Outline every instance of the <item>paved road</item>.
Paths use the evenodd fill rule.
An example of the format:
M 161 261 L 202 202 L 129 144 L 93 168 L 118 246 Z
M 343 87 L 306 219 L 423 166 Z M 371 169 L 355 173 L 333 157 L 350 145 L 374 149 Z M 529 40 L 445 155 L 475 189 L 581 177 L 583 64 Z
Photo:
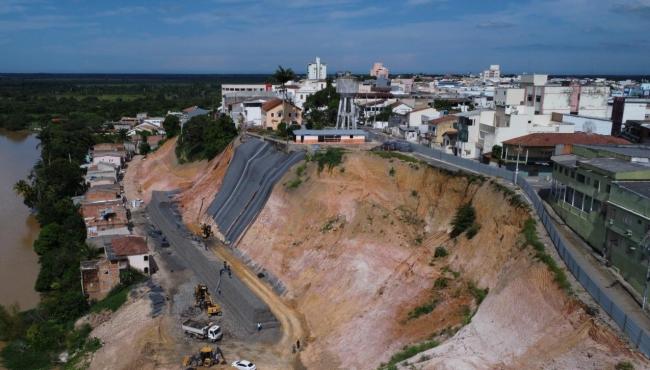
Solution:
M 257 322 L 262 323 L 264 340 L 271 338 L 279 338 L 281 334 L 279 323 L 266 304 L 250 290 L 233 271 L 232 278 L 226 272 L 220 277 L 220 270 L 223 266 L 223 261 L 210 251 L 205 249 L 201 241 L 194 240 L 194 236 L 186 229 L 169 199 L 169 193 L 163 192 L 153 192 L 151 201 L 147 207 L 147 211 L 151 221 L 165 235 L 177 257 L 196 274 L 199 280 L 207 284 L 218 303 L 222 305 L 225 320 L 229 316 L 239 324 L 243 330 L 250 334 L 256 333 Z

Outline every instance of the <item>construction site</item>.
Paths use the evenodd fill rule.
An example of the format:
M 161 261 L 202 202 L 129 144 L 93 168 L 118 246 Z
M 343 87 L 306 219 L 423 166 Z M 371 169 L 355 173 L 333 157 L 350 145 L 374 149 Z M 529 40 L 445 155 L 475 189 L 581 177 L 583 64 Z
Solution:
M 286 155 L 270 143 L 242 136 L 212 161 L 181 165 L 175 159 L 172 139 L 145 160 L 135 158 L 125 176 L 125 190 L 148 205 L 137 213 L 142 233 L 160 230 L 171 246 L 149 238 L 160 270 L 152 278 L 165 298 L 160 312 L 153 315 L 150 286 L 132 292 L 128 304 L 110 317 L 97 317 L 94 334 L 105 343 L 95 355 L 89 367 L 100 369 L 129 368 L 230 367 L 233 361 L 245 360 L 262 369 L 375 369 L 380 368 L 455 369 L 515 369 L 530 368 L 613 369 L 622 362 L 646 369 L 650 362 L 634 348 L 569 273 L 569 289 L 559 286 L 553 272 L 538 258 L 523 236 L 527 219 L 536 217 L 513 191 L 495 179 L 440 169 L 401 153 L 347 150 L 336 165 L 320 167 L 313 155 L 302 152 Z M 452 221 L 459 208 L 468 203 L 475 209 L 474 232 L 452 236 Z M 535 229 L 551 258 L 562 264 L 539 222 Z M 396 362 L 390 360 L 409 346 L 422 346 L 413 355 Z M 210 224 L 215 235 L 205 240 L 201 235 L 202 226 Z
M 104 346 L 93 356 L 91 369 L 138 368 L 188 368 L 287 369 L 594 369 L 649 368 L 650 362 L 571 275 L 523 194 L 513 183 L 468 172 L 452 165 L 394 151 L 393 147 L 366 140 L 355 149 L 338 142 L 305 147 L 243 133 L 212 160 L 179 165 L 174 152 L 174 138 L 150 155 L 132 160 L 123 183 L 128 199 L 141 199 L 145 205 L 133 213 L 139 233 L 151 236 L 148 240 L 159 269 L 147 285 L 133 291 L 126 306 L 110 316 L 89 317 Z M 341 100 L 337 130 L 356 130 L 354 107 Z

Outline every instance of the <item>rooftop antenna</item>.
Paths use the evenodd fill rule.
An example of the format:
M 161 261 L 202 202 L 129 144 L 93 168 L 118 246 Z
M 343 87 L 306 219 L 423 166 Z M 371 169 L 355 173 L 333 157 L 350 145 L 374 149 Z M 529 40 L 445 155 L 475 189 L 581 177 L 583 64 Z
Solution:
M 356 108 L 353 101 L 354 97 L 357 93 L 359 84 L 356 78 L 347 72 L 338 76 L 336 84 L 336 91 L 340 94 L 340 98 L 338 111 L 336 129 L 357 129 L 357 115 Z

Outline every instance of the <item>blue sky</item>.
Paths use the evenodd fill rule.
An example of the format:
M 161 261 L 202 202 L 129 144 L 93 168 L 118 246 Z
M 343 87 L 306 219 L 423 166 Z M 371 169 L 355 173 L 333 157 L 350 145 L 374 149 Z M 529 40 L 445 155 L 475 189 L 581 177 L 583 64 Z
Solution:
M 330 74 L 341 69 L 366 73 L 373 61 L 383 61 L 393 72 L 477 72 L 492 64 L 500 64 L 505 72 L 650 74 L 650 0 L 574 0 L 520 1 L 502 0 L 394 0 L 390 1 L 344 0 L 232 0 L 154 1 L 0 0 L 0 72 L 255 73 L 272 72 L 278 64 L 291 67 L 297 72 L 304 73 L 306 64 L 317 55 L 328 64 Z

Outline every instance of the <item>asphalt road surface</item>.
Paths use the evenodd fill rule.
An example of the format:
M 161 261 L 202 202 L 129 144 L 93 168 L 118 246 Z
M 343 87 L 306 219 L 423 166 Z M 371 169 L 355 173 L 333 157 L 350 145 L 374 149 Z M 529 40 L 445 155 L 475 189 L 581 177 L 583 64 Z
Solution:
M 151 201 L 147 207 L 147 212 L 151 221 L 166 237 L 170 244 L 173 251 L 182 262 L 195 273 L 199 280 L 208 286 L 214 299 L 222 306 L 224 319 L 233 319 L 240 328 L 251 336 L 266 340 L 273 338 L 279 338 L 281 334 L 280 325 L 266 303 L 257 296 L 238 278 L 234 272 L 230 276 L 226 271 L 220 275 L 220 271 L 223 267 L 223 262 L 214 253 L 204 248 L 204 243 L 186 229 L 169 198 L 170 193 L 164 192 L 153 192 Z M 258 334 L 257 323 L 262 323 L 262 332 Z

